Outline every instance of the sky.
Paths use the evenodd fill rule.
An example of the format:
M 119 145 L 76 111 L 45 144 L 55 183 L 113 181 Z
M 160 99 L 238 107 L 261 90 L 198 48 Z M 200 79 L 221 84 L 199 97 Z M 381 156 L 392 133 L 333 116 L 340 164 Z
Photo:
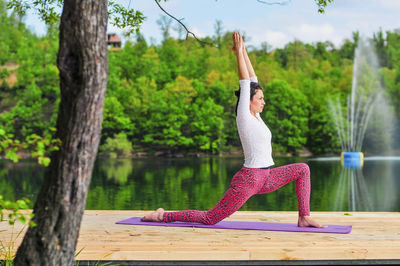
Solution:
M 362 36 L 371 37 L 381 29 L 385 32 L 400 29 L 400 0 L 336 0 L 327 7 L 324 15 L 317 12 L 318 8 L 314 0 L 183 0 L 170 0 L 161 3 L 164 9 L 179 19 L 192 31 L 199 37 L 215 35 L 215 24 L 217 20 L 222 21 L 223 31 L 240 31 L 248 37 L 245 43 L 258 47 L 265 41 L 273 48 L 281 48 L 295 39 L 303 42 L 310 43 L 330 41 L 338 48 L 346 39 L 352 39 L 352 32 L 359 31 Z M 150 43 L 158 44 L 162 39 L 160 27 L 157 23 L 163 13 L 153 0 L 117 0 L 121 5 L 139 10 L 144 13 L 146 19 L 141 28 L 141 32 Z M 45 33 L 47 27 L 33 14 L 29 14 L 25 20 L 30 29 L 40 35 Z M 123 35 L 121 30 L 109 25 L 108 32 Z M 263 4 L 262 1 L 272 3 L 284 3 L 282 4 Z M 177 33 L 173 31 L 171 36 L 178 37 Z M 173 22 L 173 27 L 178 23 Z

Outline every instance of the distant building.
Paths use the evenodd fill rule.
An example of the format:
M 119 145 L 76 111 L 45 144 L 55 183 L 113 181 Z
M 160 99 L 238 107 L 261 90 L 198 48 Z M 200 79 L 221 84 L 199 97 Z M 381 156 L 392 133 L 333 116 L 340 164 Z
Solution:
M 121 49 L 121 40 L 116 34 L 112 33 L 111 34 L 107 34 L 107 44 L 109 49 Z

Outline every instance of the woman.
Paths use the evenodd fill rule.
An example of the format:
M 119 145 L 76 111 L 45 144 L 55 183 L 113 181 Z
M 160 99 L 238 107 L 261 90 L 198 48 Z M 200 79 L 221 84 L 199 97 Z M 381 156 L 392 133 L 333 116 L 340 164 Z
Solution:
M 172 212 L 166 212 L 161 208 L 150 214 L 143 217 L 141 221 L 170 222 L 176 221 L 209 224 L 215 224 L 229 216 L 239 209 L 252 195 L 272 192 L 292 181 L 296 181 L 296 192 L 299 211 L 298 226 L 304 227 L 309 226 L 326 229 L 311 218 L 309 205 L 310 195 L 310 176 L 309 167 L 303 163 L 292 164 L 275 168 L 270 168 L 274 163 L 272 158 L 271 133 L 259 115 L 265 105 L 262 88 L 258 84 L 254 71 L 248 56 L 241 36 L 236 31 L 233 35 L 233 49 L 237 58 L 240 90 L 235 93 L 238 98 L 236 109 L 237 116 L 236 120 L 240 138 L 243 147 L 245 160 L 243 168 L 235 174 L 231 182 L 230 187 L 215 207 L 208 211 L 188 210 Z

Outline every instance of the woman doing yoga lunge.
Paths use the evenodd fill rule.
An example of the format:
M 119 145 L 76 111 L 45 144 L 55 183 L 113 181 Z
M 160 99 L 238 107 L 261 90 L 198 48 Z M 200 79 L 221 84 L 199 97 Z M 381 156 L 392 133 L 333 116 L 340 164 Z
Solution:
M 215 207 L 207 211 L 190 210 L 167 212 L 160 208 L 154 212 L 143 217 L 141 221 L 168 222 L 176 221 L 201 223 L 210 225 L 215 224 L 229 216 L 239 209 L 252 195 L 272 192 L 291 182 L 296 180 L 296 191 L 299 212 L 298 225 L 303 227 L 308 226 L 326 228 L 311 218 L 309 205 L 310 197 L 310 173 L 308 165 L 301 163 L 297 163 L 274 168 L 270 168 L 274 163 L 272 158 L 271 133 L 259 115 L 265 105 L 262 88 L 258 85 L 256 76 L 248 56 L 241 36 L 236 31 L 233 35 L 233 49 L 237 58 L 240 89 L 235 93 L 238 98 L 236 109 L 237 116 L 236 121 L 244 153 L 245 161 L 244 166 L 234 175 L 229 188 Z

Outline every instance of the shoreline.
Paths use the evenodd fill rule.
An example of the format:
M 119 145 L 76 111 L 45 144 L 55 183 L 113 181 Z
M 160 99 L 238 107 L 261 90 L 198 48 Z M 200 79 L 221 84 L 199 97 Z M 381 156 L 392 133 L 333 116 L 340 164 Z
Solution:
M 98 152 L 96 157 L 102 159 L 126 159 L 149 158 L 207 158 L 211 157 L 230 158 L 239 158 L 243 157 L 243 153 L 241 147 L 231 147 L 225 150 L 218 154 L 207 153 L 203 152 L 176 152 L 154 151 L 140 151 L 132 153 L 127 156 L 115 156 L 115 154 L 110 153 Z M 340 153 L 336 153 L 314 154 L 304 148 L 301 152 L 293 154 L 294 153 L 273 153 L 272 157 L 277 158 L 303 157 L 304 158 L 325 158 L 336 157 L 340 158 Z M 392 151 L 392 152 L 384 155 L 380 154 L 368 154 L 364 153 L 364 158 L 368 157 L 381 156 L 399 156 L 400 150 L 396 155 L 396 151 Z M 37 159 L 33 158 L 29 152 L 17 152 L 17 155 L 20 156 L 20 160 L 25 160 L 30 159 L 35 160 Z M 4 154 L 0 154 L 0 160 L 9 160 Z
M 141 151 L 133 152 L 127 156 L 116 156 L 112 153 L 97 152 L 97 158 L 122 159 L 145 158 L 178 158 L 191 157 L 196 158 L 219 157 L 224 158 L 239 157 L 243 157 L 243 152 L 241 147 L 229 147 L 229 148 L 217 154 L 208 153 L 204 152 L 179 152 L 157 151 Z M 308 158 L 316 156 L 323 157 L 335 156 L 337 155 L 332 153 L 317 155 L 313 154 L 306 149 L 304 147 L 301 152 L 295 154 L 287 153 L 273 153 L 273 157 L 281 157 L 285 158 L 294 157 L 304 157 Z M 34 159 L 29 152 L 18 152 L 16 153 L 22 160 L 30 159 Z M 0 160 L 7 160 L 6 156 L 0 154 Z M 337 156 L 341 156 L 338 153 Z

